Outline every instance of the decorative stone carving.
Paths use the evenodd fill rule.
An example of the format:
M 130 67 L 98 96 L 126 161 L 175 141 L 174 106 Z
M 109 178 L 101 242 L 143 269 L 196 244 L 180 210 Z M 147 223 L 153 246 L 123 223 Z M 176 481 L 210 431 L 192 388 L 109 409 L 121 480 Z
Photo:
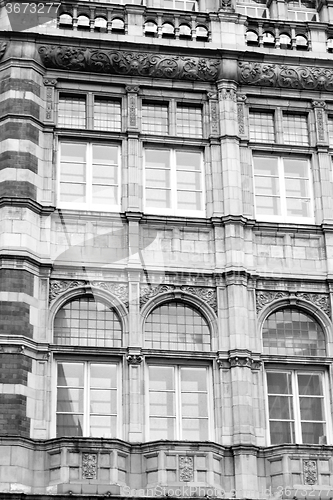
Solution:
M 232 4 L 232 0 L 220 0 L 220 10 L 225 10 L 234 11 L 233 5 Z
M 138 93 L 140 89 L 140 87 L 139 86 L 129 85 L 127 86 L 126 87 L 126 92 L 129 93 Z
M 179 480 L 184 482 L 188 482 L 193 481 L 194 475 L 193 457 L 189 456 L 181 456 L 180 454 L 179 459 Z
M 57 83 L 57 79 L 50 79 L 46 78 L 42 81 L 46 87 L 45 98 L 46 102 L 45 111 L 45 121 L 49 122 L 53 122 L 54 102 L 54 89 Z
M 143 360 L 143 356 L 142 355 L 134 354 L 128 354 L 126 358 L 127 362 L 131 365 L 139 365 L 141 364 Z
M 236 367 L 246 367 L 252 370 L 260 370 L 262 363 L 260 359 L 254 359 L 250 356 L 242 355 L 233 355 L 227 359 L 219 356 L 216 360 L 217 364 L 220 369 L 228 369 Z
M 172 292 L 176 291 L 185 292 L 196 296 L 212 307 L 215 312 L 217 311 L 217 300 L 216 291 L 214 288 L 190 286 L 182 285 L 184 286 L 180 286 L 165 284 L 154 286 L 153 287 L 145 286 L 141 287 L 140 300 L 140 307 L 141 307 L 152 298 L 163 293 L 168 292 Z
M 285 298 L 289 297 L 289 292 L 277 291 L 259 291 L 257 292 L 256 293 L 256 310 L 258 314 L 267 304 L 268 304 L 277 299 Z
M 111 293 L 111 294 L 115 296 L 120 300 L 127 306 L 128 304 L 128 285 L 126 284 L 121 284 L 112 282 L 98 281 L 93 281 L 91 282 L 90 283 L 91 287 L 101 289 Z
M 308 90 L 320 90 L 333 91 L 333 70 L 329 68 L 309 66 L 292 66 L 241 61 L 239 64 L 239 80 L 240 84 L 267 86 L 274 87 L 299 89 Z
M 219 95 L 220 99 L 225 100 L 230 100 L 236 102 L 237 98 L 237 96 L 235 90 L 231 88 L 222 88 L 221 90 L 220 88 Z
M 298 292 L 297 294 L 296 292 L 296 297 L 303 299 L 312 303 L 324 312 L 327 316 L 331 317 L 331 312 L 330 299 L 328 294 L 308 293 L 302 292 Z
M 211 135 L 218 135 L 219 131 L 219 112 L 218 103 L 217 101 L 212 98 L 209 100 L 210 120 L 210 129 Z M 216 100 L 216 94 L 213 94 L 215 97 Z
M 313 485 L 317 483 L 318 479 L 317 465 L 317 461 L 315 460 L 303 460 L 303 470 L 304 484 L 307 485 Z
M 329 294 L 314 293 L 304 292 L 297 292 L 296 294 L 292 294 L 287 291 L 256 291 L 256 310 L 258 314 L 267 304 L 277 299 L 295 297 L 313 303 L 317 307 L 323 311 L 327 316 L 331 317 L 331 310 L 330 299 Z
M 87 285 L 87 281 L 83 280 L 50 280 L 49 295 L 49 300 L 50 302 L 55 299 L 58 295 L 65 293 L 68 290 L 74 288 L 83 287 Z
M 98 281 L 94 281 L 90 282 L 85 280 L 50 280 L 49 298 L 50 302 L 60 295 L 71 289 L 76 288 L 88 286 L 101 289 L 111 293 L 123 302 L 127 307 L 128 303 L 128 285 L 111 282 Z
M 321 101 L 316 100 L 312 101 L 312 106 L 315 108 L 320 108 L 325 109 L 326 107 L 326 103 L 325 101 Z
M 316 109 L 316 122 L 317 126 L 318 140 L 320 141 L 324 141 L 325 137 L 324 124 L 324 120 L 323 111 L 321 108 L 317 108 L 319 109 Z
M 214 99 L 216 100 L 218 96 L 217 97 L 217 92 L 213 92 L 209 91 L 208 93 L 207 91 L 207 95 L 208 99 Z
M 141 307 L 152 298 L 163 293 L 172 291 L 176 288 L 175 287 L 174 285 L 169 285 L 161 284 L 163 285 L 151 286 L 153 287 L 147 286 L 142 286 L 140 292 L 140 307 Z
M 43 45 L 38 49 L 42 62 L 45 67 L 63 69 L 74 71 L 95 72 L 100 73 L 122 75 L 141 76 L 157 78 L 165 78 L 186 80 L 213 81 L 217 80 L 220 64 L 220 59 L 210 59 L 195 57 L 173 56 L 156 53 L 129 51 L 92 49 L 87 47 L 79 47 L 48 45 Z
M 96 479 L 97 477 L 97 454 L 91 453 L 83 453 L 82 456 L 82 478 L 85 479 Z

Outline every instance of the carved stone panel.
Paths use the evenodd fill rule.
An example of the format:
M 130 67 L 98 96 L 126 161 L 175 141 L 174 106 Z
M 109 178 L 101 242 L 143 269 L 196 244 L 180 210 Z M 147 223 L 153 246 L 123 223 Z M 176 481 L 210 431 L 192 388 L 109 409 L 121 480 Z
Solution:
M 91 453 L 83 453 L 82 456 L 82 478 L 85 479 L 96 479 L 97 477 L 97 454 Z
M 155 286 L 147 286 L 145 285 L 141 287 L 140 298 L 140 307 L 141 307 L 152 298 L 166 292 L 172 292 L 176 291 L 185 292 L 196 296 L 202 300 L 212 308 L 217 313 L 217 299 L 216 290 L 211 287 L 205 287 L 187 286 L 185 285 L 177 287 L 176 285 L 162 284 Z
M 271 64 L 256 62 L 251 62 L 239 61 L 239 83 L 243 84 L 296 89 L 305 90 L 320 90 L 333 91 L 333 70 L 329 68 L 310 66 L 298 66 Z
M 307 485 L 312 485 L 316 484 L 318 480 L 317 461 L 315 460 L 303 460 L 303 470 L 304 484 Z
M 329 294 L 321 293 L 298 292 L 293 294 L 287 291 L 256 291 L 256 308 L 257 314 L 268 304 L 275 300 L 285 298 L 293 298 L 291 297 L 302 299 L 311 303 L 323 311 L 327 316 L 331 317 L 331 310 Z
M 93 288 L 104 290 L 110 293 L 115 296 L 123 302 L 128 307 L 128 284 L 123 284 L 111 282 L 99 281 L 75 280 L 50 280 L 49 295 L 49 301 L 51 302 L 60 295 L 66 292 L 71 289 L 89 286 Z
M 180 481 L 187 482 L 193 481 L 194 476 L 194 472 L 193 457 L 189 456 L 181 456 L 180 454 L 179 459 L 179 477 Z
M 176 79 L 195 81 L 214 81 L 217 79 L 220 65 L 220 59 L 211 59 L 195 57 L 173 56 L 165 54 L 134 51 L 108 50 L 95 49 L 86 47 L 80 47 L 53 45 L 44 45 L 39 47 L 38 51 L 45 67 L 50 68 L 64 69 L 72 71 L 91 72 L 121 75 Z

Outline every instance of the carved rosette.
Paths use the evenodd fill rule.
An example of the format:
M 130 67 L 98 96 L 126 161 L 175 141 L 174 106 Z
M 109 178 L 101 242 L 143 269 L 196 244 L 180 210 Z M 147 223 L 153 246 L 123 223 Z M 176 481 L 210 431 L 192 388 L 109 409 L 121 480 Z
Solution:
M 82 478 L 85 479 L 96 479 L 97 477 L 97 454 L 93 453 L 83 453 L 82 456 Z
M 189 456 L 179 456 L 179 480 L 183 482 L 188 482 L 193 481 L 194 476 L 194 472 L 193 457 Z
M 45 67 L 84 72 L 92 72 L 110 74 L 159 78 L 177 79 L 195 81 L 213 81 L 217 80 L 220 66 L 220 59 L 211 59 L 195 57 L 173 56 L 164 54 L 132 51 L 94 49 L 86 47 L 78 47 L 54 45 L 44 45 L 39 47 L 38 51 Z
M 287 298 L 298 298 L 310 302 L 325 313 L 329 317 L 331 317 L 331 310 L 330 299 L 329 294 L 321 293 L 297 292 L 295 295 L 287 291 L 256 291 L 256 308 L 257 314 L 268 304 L 278 299 Z
M 240 61 L 238 71 L 239 84 L 255 85 L 306 90 L 320 90 L 333 91 L 333 70 L 329 68 L 309 66 L 294 66 Z
M 307 485 L 313 485 L 317 484 L 318 479 L 317 462 L 316 460 L 303 460 L 303 474 L 304 484 Z
M 209 305 L 217 313 L 217 299 L 216 290 L 211 287 L 207 287 L 185 286 L 187 285 L 180 286 L 165 284 L 150 287 L 145 285 L 141 287 L 140 300 L 140 308 L 152 298 L 157 296 L 163 293 L 179 291 L 180 292 L 185 292 L 195 296 L 199 298 Z

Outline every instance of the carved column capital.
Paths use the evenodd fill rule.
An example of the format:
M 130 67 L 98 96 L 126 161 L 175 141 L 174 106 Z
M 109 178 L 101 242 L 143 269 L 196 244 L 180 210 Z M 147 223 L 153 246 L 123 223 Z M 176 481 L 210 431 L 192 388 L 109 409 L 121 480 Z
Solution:
M 53 78 L 44 78 L 43 80 L 43 84 L 46 86 L 50 86 L 55 87 L 57 84 L 57 79 Z
M 325 109 L 326 107 L 326 102 L 322 100 L 313 100 L 312 103 L 312 107 L 315 108 L 320 108 Z
M 139 93 L 140 87 L 138 86 L 133 85 L 129 85 L 125 87 L 126 92 L 129 93 L 137 93 L 135 94 Z

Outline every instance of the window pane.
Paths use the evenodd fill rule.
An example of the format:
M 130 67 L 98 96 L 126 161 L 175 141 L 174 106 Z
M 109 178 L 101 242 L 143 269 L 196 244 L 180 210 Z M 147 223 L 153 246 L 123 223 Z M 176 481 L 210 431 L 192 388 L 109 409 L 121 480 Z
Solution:
M 94 389 L 90 391 L 90 413 L 105 414 L 103 415 L 112 414 L 116 414 L 117 402 L 116 398 L 117 398 L 116 390 L 98 390 Z
M 201 174 L 200 172 L 178 171 L 177 174 L 177 185 L 178 189 L 197 190 L 201 190 Z
M 302 422 L 302 439 L 303 443 L 308 444 L 325 444 L 326 440 L 326 435 L 325 424 L 321 423 L 306 423 Z
M 86 199 L 86 194 L 85 190 L 86 188 L 85 184 L 65 183 L 60 182 L 60 202 L 71 202 L 84 203 Z
M 55 316 L 54 327 L 54 340 L 56 344 L 75 345 L 99 347 L 120 347 L 122 337 L 121 324 L 116 313 L 105 304 L 101 302 L 95 302 L 94 297 L 85 297 L 70 301 L 61 308 Z
M 149 435 L 151 440 L 157 440 L 164 439 L 171 440 L 175 439 L 175 419 L 171 418 L 150 418 L 150 431 Z
M 184 106 L 178 105 L 176 118 L 177 124 L 177 136 L 202 137 L 202 110 L 200 106 Z
M 116 437 L 117 433 L 117 416 L 90 416 L 90 436 L 95 437 L 100 437 L 109 438 Z
M 302 115 L 283 113 L 283 127 L 284 143 L 287 144 L 308 145 L 308 134 L 307 115 Z
M 71 183 L 83 183 L 86 181 L 85 176 L 85 163 L 61 163 L 60 168 L 60 177 L 62 182 Z
M 145 149 L 145 163 L 146 167 L 152 167 L 164 169 L 169 169 L 170 167 L 170 162 L 169 158 L 170 156 L 170 151 L 162 150 L 156 149 L 158 150 L 151 150 L 147 149 L 146 151 Z
M 82 413 L 83 409 L 83 389 L 67 388 L 58 388 L 57 407 L 57 412 L 76 413 Z
M 168 104 L 157 104 L 143 103 L 142 108 L 142 133 L 159 134 L 168 134 Z
M 67 415 L 57 414 L 57 420 L 56 427 L 57 437 L 66 436 L 83 436 L 83 419 L 82 415 Z
M 181 387 L 182 391 L 188 391 L 186 392 L 192 391 L 196 392 L 197 391 L 207 391 L 206 376 L 207 371 L 206 368 L 181 368 Z
M 310 200 L 306 200 L 290 198 L 287 198 L 287 215 L 298 217 L 310 217 L 311 213 Z
M 176 153 L 177 171 L 182 170 L 196 170 L 200 171 L 201 169 L 201 153 L 197 152 L 183 152 L 177 151 Z
M 310 316 L 296 309 L 290 308 L 286 308 L 270 315 L 266 320 L 263 326 L 263 340 L 264 352 L 271 354 L 303 355 L 314 356 L 326 355 L 325 342 L 325 336 L 319 324 Z
M 203 441 L 208 440 L 208 419 L 182 419 L 182 439 L 187 440 L 199 441 Z
M 323 398 L 305 397 L 300 397 L 301 420 L 315 420 L 320 421 L 324 420 L 323 403 Z
M 147 319 L 145 325 L 145 347 L 149 348 L 164 349 L 172 349 L 202 351 L 206 351 L 210 350 L 210 331 L 207 322 L 200 312 L 193 308 L 176 301 L 162 305 L 154 309 Z
M 322 391 L 321 376 L 320 374 L 298 374 L 298 378 L 299 394 L 302 395 L 323 395 Z
M 58 386 L 77 387 L 83 387 L 83 373 L 84 367 L 82 363 L 58 363 L 58 375 L 57 382 Z
M 272 176 L 278 177 L 278 159 L 275 157 L 259 157 L 255 156 L 253 159 L 254 165 L 254 169 L 255 175 L 259 175 Z
M 165 367 L 161 366 L 157 367 L 150 366 L 149 369 L 150 385 L 150 389 L 157 391 L 162 390 L 160 391 L 167 390 L 174 390 L 174 367 Z
M 156 189 L 157 188 L 154 189 L 146 188 L 146 206 L 149 208 L 171 208 L 171 194 L 170 190 Z
M 201 192 L 179 191 L 177 191 L 177 208 L 185 210 L 202 210 L 202 196 Z
M 157 416 L 175 416 L 175 400 L 173 392 L 158 392 L 150 391 L 150 415 Z
M 208 407 L 207 394 L 197 393 L 192 392 L 188 393 L 183 391 L 182 396 L 182 413 L 183 417 L 208 417 Z
M 280 198 L 278 197 L 272 197 L 262 196 L 257 195 L 256 198 L 256 210 L 258 214 L 265 215 L 281 215 L 281 205 Z
M 70 128 L 85 128 L 86 124 L 86 102 L 85 97 L 64 96 L 60 96 L 59 100 L 58 115 L 58 126 Z
M 92 188 L 92 199 L 93 203 L 97 204 L 112 205 L 118 204 L 118 186 L 109 186 L 111 187 L 100 185 L 94 185 Z
M 294 422 L 280 421 L 270 421 L 270 430 L 271 444 L 294 443 L 295 441 L 294 426 Z
M 168 169 L 158 169 L 154 168 L 154 169 L 147 168 L 146 171 L 146 185 L 150 187 L 165 188 L 170 188 L 170 170 Z
M 97 164 L 112 165 L 117 165 L 118 163 L 118 147 L 106 146 L 97 145 L 93 145 L 93 162 L 95 165 Z
M 271 112 L 263 112 L 251 111 L 249 117 L 250 139 L 254 141 L 265 142 L 275 142 L 274 118 L 274 114 Z
M 290 396 L 269 396 L 269 415 L 271 419 L 289 420 L 293 418 L 292 399 Z
M 256 176 L 255 179 L 255 186 L 256 194 L 259 195 L 270 193 L 273 195 L 271 196 L 276 196 L 280 194 L 279 191 L 279 178 L 277 177 L 272 177 L 264 176 L 266 177 Z
M 117 366 L 115 365 L 96 363 L 98 364 L 91 364 L 90 369 L 90 383 L 91 387 L 108 388 L 117 388 Z
M 121 130 L 121 105 L 120 101 L 100 98 L 95 97 L 94 104 L 94 129 L 98 130 L 119 131 Z
M 86 146 L 85 144 L 77 143 L 62 143 L 61 146 L 61 157 L 62 161 L 67 162 L 81 163 L 85 163 L 86 159 Z

